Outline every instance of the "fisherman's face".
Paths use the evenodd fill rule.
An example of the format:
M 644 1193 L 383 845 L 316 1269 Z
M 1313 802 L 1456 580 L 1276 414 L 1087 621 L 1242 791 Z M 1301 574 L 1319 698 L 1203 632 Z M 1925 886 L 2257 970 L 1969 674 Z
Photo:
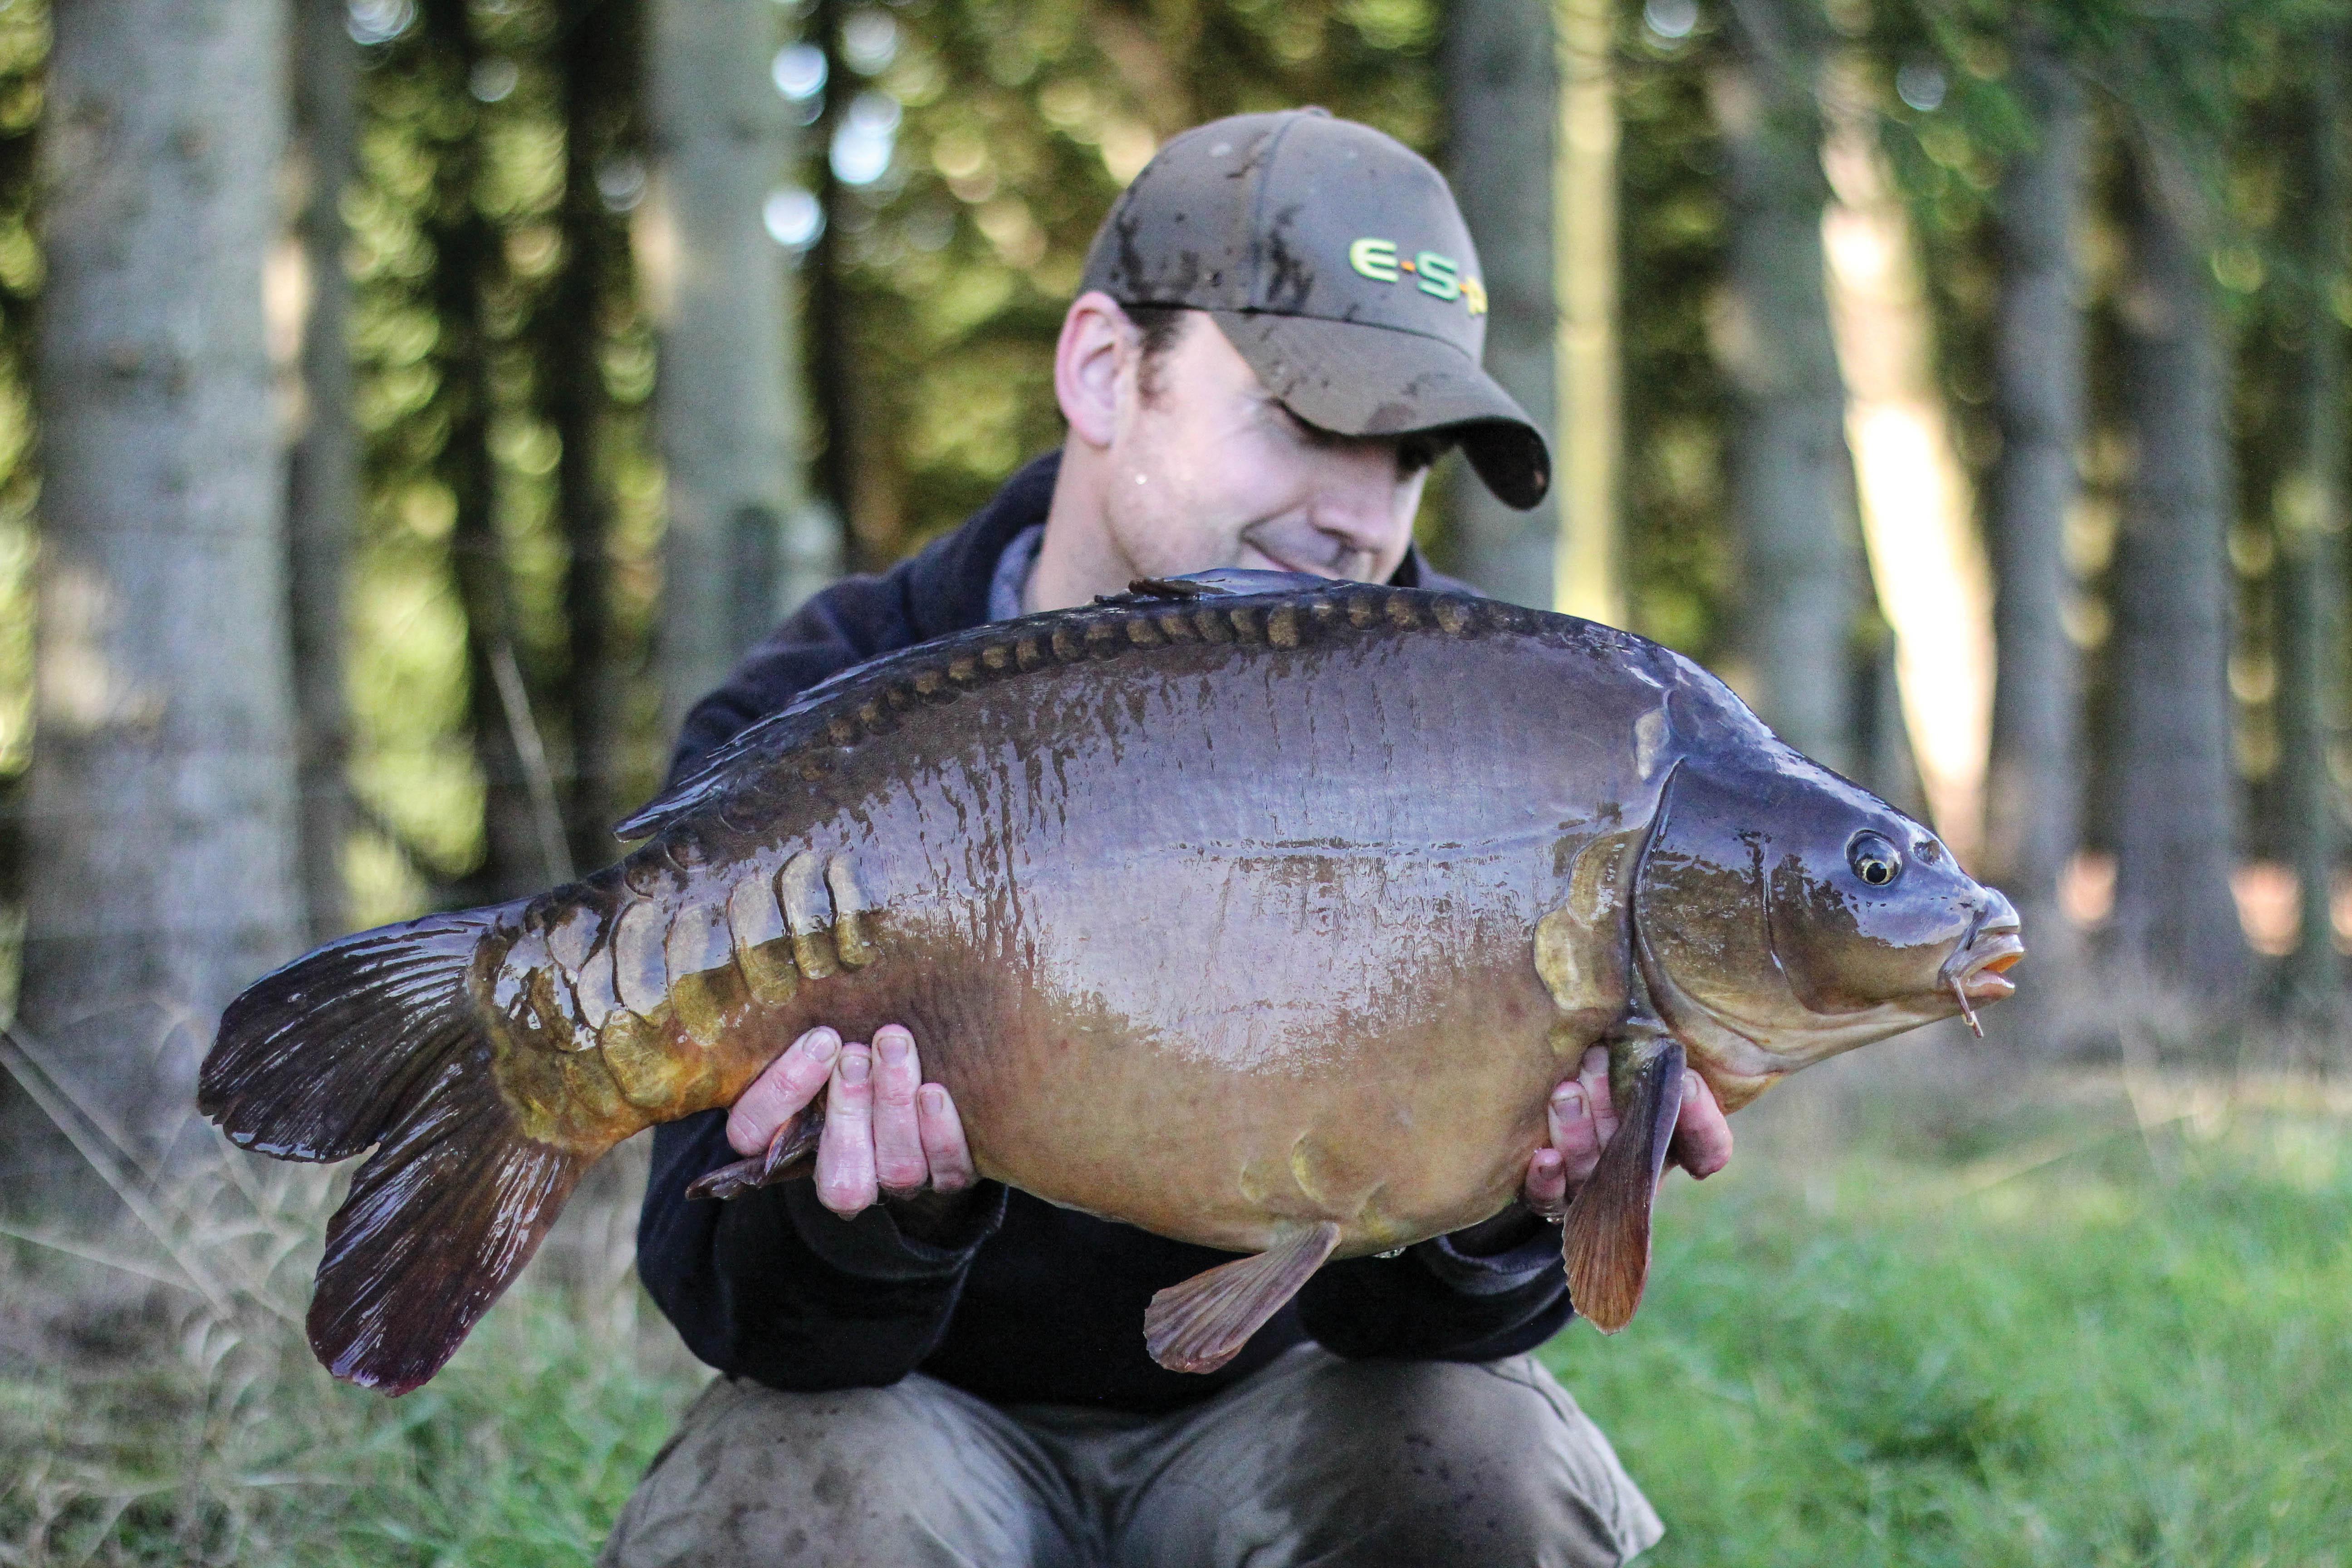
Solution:
M 1210 318 L 1188 311 L 1175 342 L 1144 373 L 1139 352 L 1122 355 L 1105 518 L 1114 543 L 1141 575 L 1166 576 L 1225 567 L 1284 571 L 1369 581 L 1385 580 L 1402 561 L 1436 443 L 1426 437 L 1374 438 L 1339 437 L 1304 423 L 1274 398 Z

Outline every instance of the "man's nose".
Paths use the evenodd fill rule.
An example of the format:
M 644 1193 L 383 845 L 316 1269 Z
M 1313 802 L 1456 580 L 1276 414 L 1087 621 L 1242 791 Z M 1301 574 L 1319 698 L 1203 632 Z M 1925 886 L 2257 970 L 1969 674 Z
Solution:
M 1329 462 L 1318 485 L 1309 515 L 1313 525 L 1352 551 L 1377 555 L 1389 546 L 1398 528 L 1397 509 L 1398 458 L 1391 443 L 1369 442 L 1327 453 Z

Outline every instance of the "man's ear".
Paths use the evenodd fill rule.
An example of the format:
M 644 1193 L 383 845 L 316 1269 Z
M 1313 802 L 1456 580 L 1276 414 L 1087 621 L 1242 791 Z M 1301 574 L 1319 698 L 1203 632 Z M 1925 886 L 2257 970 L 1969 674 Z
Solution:
M 1058 404 L 1073 435 L 1092 447 L 1108 447 L 1116 433 L 1119 380 L 1134 349 L 1134 329 L 1120 306 L 1102 291 L 1087 291 L 1074 300 L 1065 317 L 1055 359 L 1055 384 Z

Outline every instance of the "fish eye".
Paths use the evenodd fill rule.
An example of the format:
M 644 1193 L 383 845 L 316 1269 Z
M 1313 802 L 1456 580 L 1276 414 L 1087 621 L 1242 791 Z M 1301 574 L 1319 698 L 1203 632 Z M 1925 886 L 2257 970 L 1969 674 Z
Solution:
M 1874 887 L 1885 887 L 1895 881 L 1902 870 L 1902 858 L 1893 844 L 1881 834 L 1865 830 L 1855 835 L 1849 844 L 1848 860 L 1856 876 L 1866 884 Z

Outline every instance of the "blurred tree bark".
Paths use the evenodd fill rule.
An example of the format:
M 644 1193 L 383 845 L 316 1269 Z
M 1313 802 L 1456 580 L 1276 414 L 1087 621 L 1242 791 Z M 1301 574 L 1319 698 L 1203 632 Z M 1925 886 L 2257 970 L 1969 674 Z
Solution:
M 804 502 L 798 464 L 804 438 L 798 396 L 796 333 L 784 308 L 784 255 L 764 230 L 762 204 L 786 171 L 792 142 L 784 108 L 766 72 L 777 43 L 776 9 L 765 0 L 654 0 L 650 44 L 650 126 L 659 173 L 658 245 L 667 274 L 655 292 L 662 353 L 656 412 L 669 486 L 659 659 L 665 727 L 674 735 L 688 707 L 722 680 L 742 647 L 780 611 L 779 562 L 798 597 L 829 573 L 838 538 Z
M 531 716 L 514 708 L 523 686 L 515 674 L 512 594 L 509 568 L 496 522 L 496 476 L 490 447 L 492 347 L 486 296 L 502 264 L 500 239 L 481 206 L 482 106 L 470 92 L 483 58 L 467 0 L 425 0 L 421 8 L 425 38 L 451 110 L 438 145 L 428 232 L 435 251 L 433 288 L 438 327 L 439 407 L 446 422 L 436 473 L 455 503 L 450 564 L 466 618 L 469 736 L 484 787 L 484 859 L 460 888 L 466 901 L 481 904 L 523 896 L 546 886 L 556 868 L 526 771 L 523 739 Z
M 568 552 L 562 598 L 569 662 L 564 687 L 572 771 L 565 813 L 574 864 L 593 867 L 610 858 L 615 847 L 609 829 L 619 812 L 619 753 L 625 719 L 625 676 L 618 664 L 614 621 L 610 488 L 602 454 L 612 410 L 600 356 L 614 292 L 629 279 L 626 231 L 604 199 L 600 171 L 625 186 L 631 174 L 625 163 L 643 136 L 635 89 L 642 56 L 642 9 L 635 0 L 562 0 L 555 57 L 565 132 L 564 184 L 560 213 L 563 256 L 543 326 L 543 402 L 562 445 L 557 471 L 557 511 Z
M 2220 1016 L 2237 995 L 2248 965 L 2229 877 L 2237 846 L 2238 803 L 2226 670 L 2232 583 L 2224 548 L 2229 516 L 2228 367 L 2208 263 L 2205 206 L 2179 148 L 2154 127 L 2140 135 L 2129 207 L 2130 270 L 2122 293 L 2123 394 L 2136 456 L 2117 544 L 2114 596 L 2117 631 L 2116 927 L 2124 957 Z
M 69 0 L 57 5 L 41 163 L 48 264 L 36 379 L 44 427 L 37 740 L 30 783 L 24 1021 L 58 1055 L 61 1076 L 138 1142 L 166 1140 L 190 1119 L 194 1073 L 219 1009 L 239 987 L 299 949 L 302 929 L 280 426 L 264 321 L 264 262 L 279 230 L 278 181 L 286 132 L 287 13 L 281 0 Z M 13 1160 L 31 1162 L 34 1120 L 20 1102 L 0 1142 Z
M 2035 145 L 2011 161 L 1999 191 L 1997 226 L 2000 282 L 1995 325 L 1994 404 L 2002 440 L 1991 487 L 1989 534 L 1995 580 L 1996 668 L 1983 874 L 2012 895 L 2034 940 L 2036 966 L 2071 961 L 2071 928 L 2056 908 L 2059 879 L 2078 841 L 2083 783 L 2077 731 L 2081 718 L 2080 658 L 2063 626 L 2073 583 L 2063 546 L 2065 520 L 2080 490 L 2075 457 L 2084 431 L 2084 331 L 2081 307 L 2082 274 L 2073 231 L 2084 199 L 2089 123 L 2081 89 L 2045 36 L 2035 28 L 2017 40 L 2011 80 L 2034 122 Z M 2058 988 L 2035 985 L 2029 1000 Z
M 1728 447 L 1732 509 L 1744 566 L 1740 650 L 1751 671 L 1759 713 L 1790 744 L 1840 771 L 1854 772 L 1855 633 L 1863 582 L 1854 476 L 1845 435 L 1845 399 L 1825 297 L 1822 222 L 1828 189 L 1820 157 L 1822 118 L 1815 92 L 1828 44 L 1820 10 L 1799 0 L 1736 0 L 1730 57 L 1709 84 L 1728 155 L 1729 288 L 1720 338 L 1737 402 Z
M 2335 865 L 2341 841 L 2342 795 L 2333 779 L 2330 760 L 2344 736 L 2344 562 L 2346 429 L 2343 329 L 2332 296 L 2345 279 L 2347 188 L 2343 132 L 2345 38 L 2333 31 L 2322 37 L 2314 56 L 2305 174 L 2297 208 L 2305 265 L 2297 304 L 2305 335 L 2298 384 L 2300 451 L 2276 500 L 2282 564 L 2277 584 L 2282 848 L 2295 871 L 2301 892 L 2301 931 L 2285 967 L 2286 1000 L 2292 1012 L 2323 1021 L 2340 1014 L 2343 972 L 2335 943 L 2330 907 Z
M 1516 398 L 1559 452 L 1555 362 L 1559 320 L 1554 299 L 1553 181 L 1538 175 L 1553 170 L 1559 77 L 1549 0 L 1459 0 L 1446 8 L 1442 68 L 1448 121 L 1450 180 L 1478 253 L 1489 304 L 1484 359 L 1486 369 Z M 1557 489 L 1536 508 L 1519 512 L 1502 503 L 1462 467 L 1454 487 L 1454 567 L 1465 579 L 1497 596 L 1545 610 L 1554 606 L 1559 506 Z
M 351 737 L 344 689 L 344 584 L 359 506 L 359 447 L 352 412 L 352 372 L 347 329 L 351 292 L 343 259 L 349 236 L 339 205 L 356 167 L 358 49 L 348 33 L 348 8 L 338 0 L 294 0 L 293 116 L 303 195 L 297 226 L 310 288 L 301 353 L 301 420 L 288 465 L 288 550 L 301 826 L 300 864 L 309 935 L 319 942 L 348 930 L 342 856 L 352 820 L 345 772 Z
M 1559 517 L 1555 570 L 1555 608 L 1611 625 L 1623 625 L 1626 613 L 1620 559 L 1622 413 L 1620 318 L 1619 154 L 1622 135 L 1616 81 L 1615 0 L 1559 0 L 1559 139 L 1554 177 L 1553 269 L 1559 312 L 1553 352 L 1558 378 L 1554 505 Z

